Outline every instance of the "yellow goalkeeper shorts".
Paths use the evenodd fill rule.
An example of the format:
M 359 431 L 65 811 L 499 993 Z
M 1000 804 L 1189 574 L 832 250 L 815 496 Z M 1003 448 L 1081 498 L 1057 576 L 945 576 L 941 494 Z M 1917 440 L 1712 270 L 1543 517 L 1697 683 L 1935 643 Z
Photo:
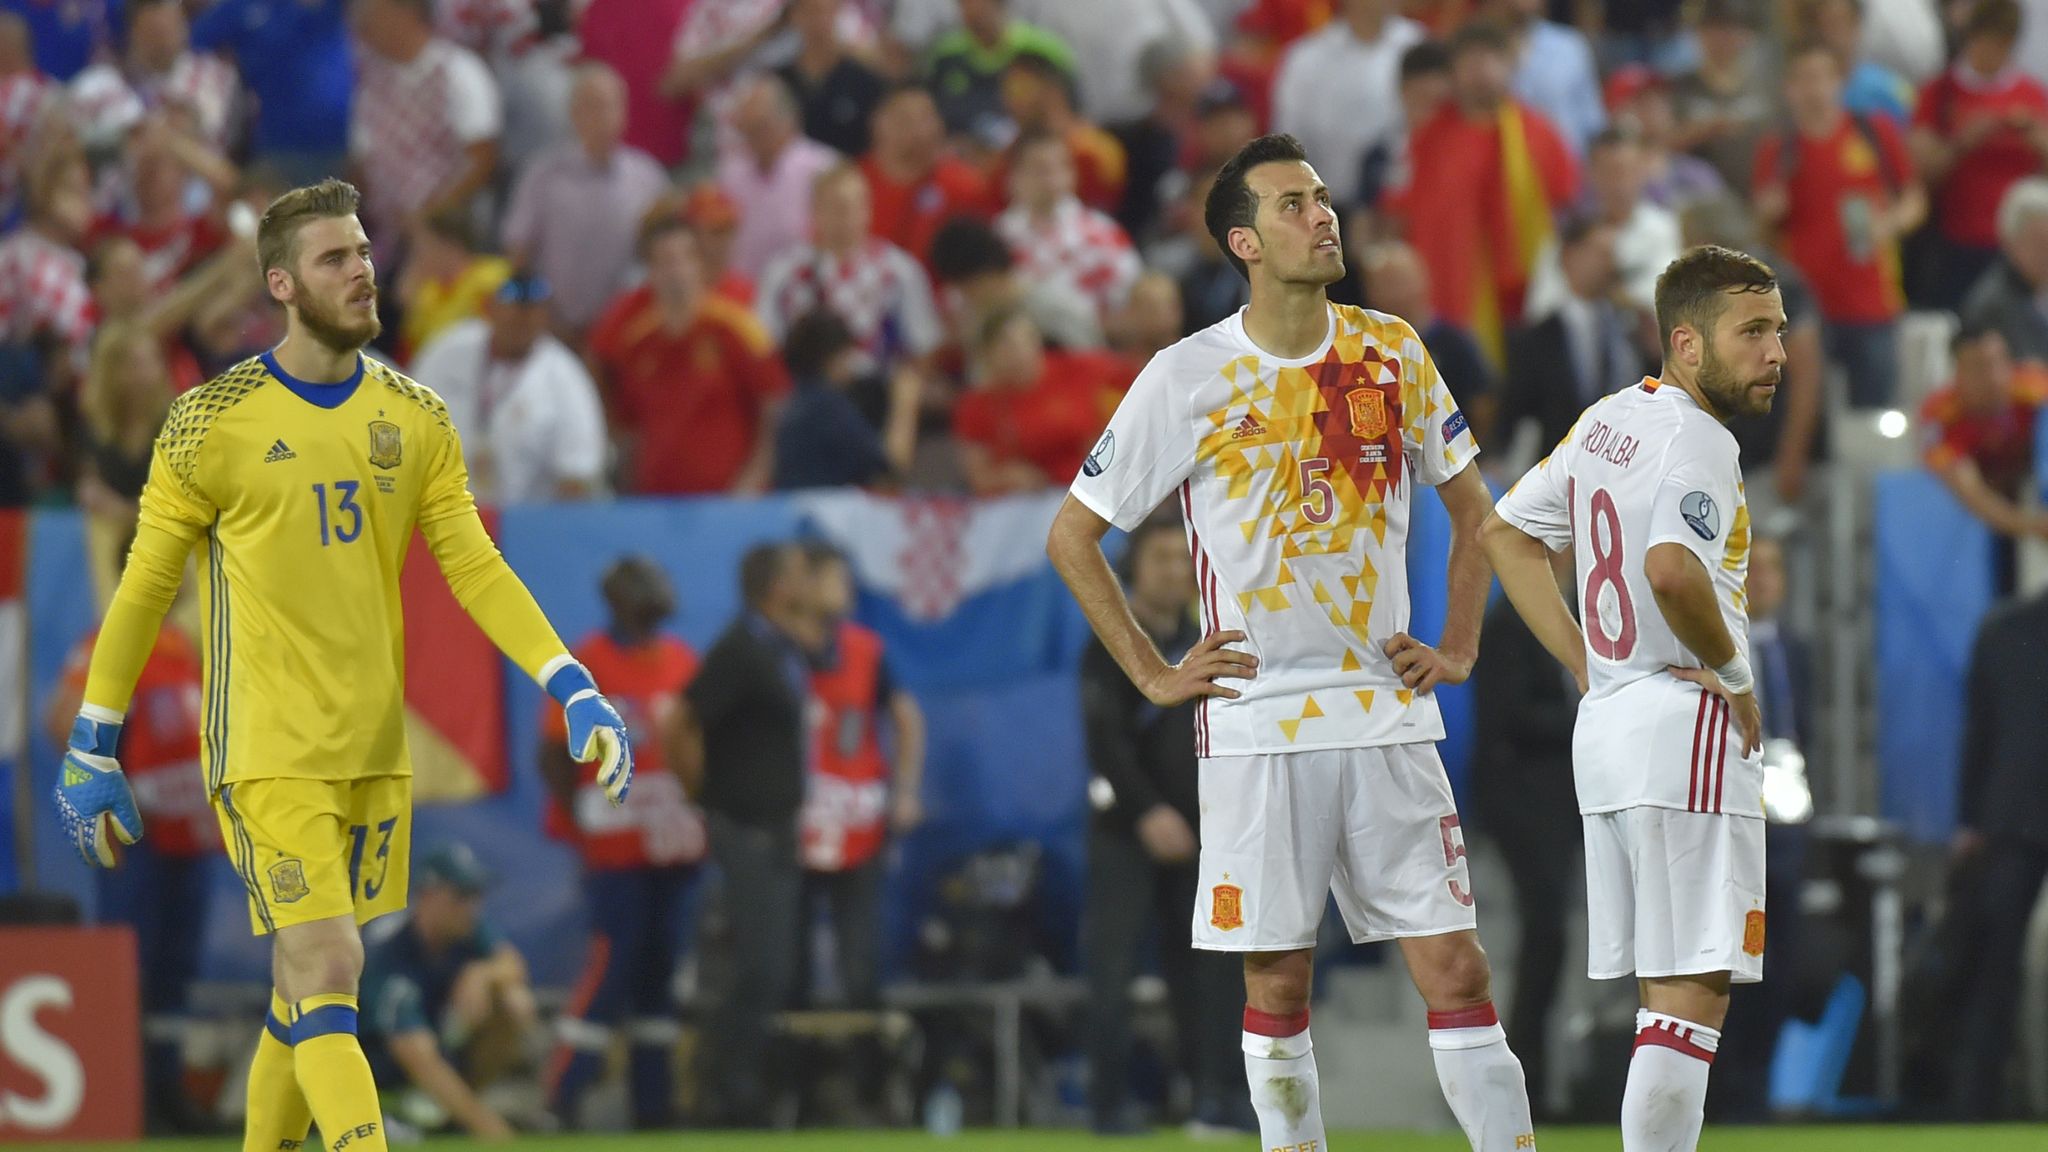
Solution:
M 213 798 L 229 856 L 248 893 L 253 931 L 259 936 L 290 925 L 352 914 L 358 924 L 406 907 L 412 818 L 410 776 L 386 776 L 340 781 L 288 778 L 250 779 L 222 785 Z

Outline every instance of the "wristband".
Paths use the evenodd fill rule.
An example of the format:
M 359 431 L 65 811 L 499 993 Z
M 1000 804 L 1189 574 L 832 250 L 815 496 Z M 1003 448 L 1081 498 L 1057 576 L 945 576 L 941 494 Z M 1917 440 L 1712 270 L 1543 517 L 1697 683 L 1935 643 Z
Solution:
M 1750 664 L 1739 651 L 1725 664 L 1714 669 L 1716 675 L 1731 694 L 1739 695 L 1751 693 L 1754 689 L 1753 673 Z
M 572 660 L 565 663 L 550 662 L 554 667 L 544 670 L 543 687 L 550 696 L 565 707 L 575 699 L 586 693 L 593 695 L 597 694 L 594 680 L 584 667 Z

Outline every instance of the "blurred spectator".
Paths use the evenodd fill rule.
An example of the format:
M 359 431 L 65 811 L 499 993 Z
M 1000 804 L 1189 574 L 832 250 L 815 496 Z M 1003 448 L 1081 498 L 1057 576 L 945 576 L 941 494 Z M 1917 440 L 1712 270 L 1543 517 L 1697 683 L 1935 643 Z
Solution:
M 251 153 L 279 172 L 287 186 L 299 186 L 344 173 L 350 149 L 351 101 L 356 85 L 354 54 L 348 32 L 346 0 L 277 3 L 272 0 L 218 0 L 196 17 L 191 34 L 195 49 L 228 52 L 253 97 L 254 116 L 249 139 Z
M 1084 961 L 1089 988 L 1086 1040 L 1090 1069 L 1090 1108 L 1094 1130 L 1106 1134 L 1146 1131 L 1151 1127 L 1130 1114 L 1132 990 L 1148 938 L 1154 938 L 1176 1025 L 1173 1052 L 1192 1089 L 1194 1119 L 1207 1124 L 1243 1127 L 1249 1102 L 1239 1052 L 1240 968 L 1229 954 L 1191 949 L 1189 908 L 1196 897 L 1199 813 L 1193 701 L 1164 710 L 1147 701 L 1099 642 L 1092 639 L 1080 662 L 1083 723 L 1091 772 L 1087 884 L 1082 921 Z M 1131 532 L 1121 568 L 1137 623 L 1168 660 L 1179 660 L 1202 636 L 1193 608 L 1197 593 L 1194 567 L 1180 523 L 1156 517 Z
M 628 1081 L 632 1127 L 643 1131 L 672 1125 L 675 1078 L 670 1067 L 679 1032 L 672 986 L 684 938 L 684 901 L 707 849 L 703 817 L 686 797 L 675 754 L 680 696 L 699 668 L 695 651 L 662 627 L 676 612 L 675 592 L 663 570 L 644 556 L 628 555 L 611 564 L 600 581 L 608 625 L 585 636 L 574 648 L 576 658 L 605 684 L 605 692 L 629 726 L 635 763 L 634 781 L 624 803 L 614 807 L 594 781 L 598 765 L 572 761 L 560 708 L 543 708 L 539 768 L 549 794 L 545 823 L 550 836 L 573 843 L 581 859 L 584 905 L 591 919 L 590 956 L 575 999 L 556 1023 L 559 1041 L 549 1069 L 550 1110 L 566 1124 L 578 1128 L 583 1095 L 603 1075 L 615 1039 L 623 1031 L 629 1042 Z
M 1427 38 L 1422 26 L 1395 13 L 1395 0 L 1343 0 L 1339 15 L 1324 28 L 1295 42 L 1282 57 L 1273 88 L 1273 130 L 1297 136 L 1337 204 L 1347 207 L 1361 201 L 1366 159 L 1375 147 L 1397 141 L 1404 131 L 1398 94 L 1403 53 Z
M 889 91 L 873 111 L 872 148 L 859 162 L 869 185 L 874 233 L 928 265 L 931 242 L 941 225 L 958 215 L 985 219 L 995 212 L 995 196 L 980 170 L 945 152 L 945 130 L 930 90 L 915 84 L 902 84 Z
M 718 183 L 742 209 L 730 266 L 756 280 L 778 254 L 801 243 L 810 232 L 809 210 L 815 179 L 841 159 L 831 148 L 801 135 L 795 96 L 781 79 L 764 73 L 741 81 L 732 103 L 731 120 L 741 145 L 738 151 L 720 154 L 717 171 Z
M 219 824 L 211 811 L 200 771 L 201 672 L 197 648 L 187 635 L 168 623 L 160 632 L 140 675 L 121 735 L 119 757 L 147 831 L 145 839 L 123 847 L 119 868 L 93 870 L 99 921 L 129 925 L 134 930 L 142 1017 L 144 1098 L 149 1132 L 214 1133 L 216 1127 L 185 1089 L 183 1057 L 190 992 L 198 979 L 211 894 L 210 873 L 223 846 Z M 94 629 L 73 648 L 44 712 L 46 731 L 54 746 L 66 741 L 84 695 L 88 667 L 97 633 Z
M 1952 852 L 1958 865 L 1975 869 L 1974 893 L 1982 913 L 1983 934 L 1975 943 L 1975 968 L 1964 975 L 1968 990 L 1953 1080 L 1958 1120 L 1987 1121 L 2010 1117 L 2008 1084 L 2012 1035 L 2022 997 L 2027 930 L 2048 873 L 2048 774 L 2044 774 L 2043 748 L 2048 748 L 2048 712 L 2040 706 L 2048 687 L 2040 654 L 2048 648 L 2048 590 L 1992 610 L 1977 632 L 1963 698 L 1966 711 L 1961 744 L 1958 821 Z
M 763 491 L 772 475 L 775 411 L 787 389 L 787 377 L 763 328 L 745 308 L 709 291 L 695 235 L 677 214 L 661 213 L 650 218 L 641 231 L 640 255 L 647 268 L 647 282 L 616 299 L 590 333 L 590 355 L 604 386 L 624 490 L 637 495 Z
M 440 35 L 478 55 L 489 67 L 499 89 L 504 118 L 499 157 L 502 172 L 523 169 L 534 157 L 570 136 L 570 94 L 582 49 L 573 33 L 569 0 L 465 0 L 437 4 Z
M 1049 57 L 1027 51 L 1016 56 L 1004 70 L 1002 102 L 1015 128 L 1017 140 L 1047 134 L 1067 143 L 1075 169 L 1077 193 L 1083 202 L 1102 211 L 1113 211 L 1121 201 L 1127 176 L 1126 158 L 1116 138 L 1080 115 L 1073 103 L 1073 77 Z M 1000 188 L 1008 186 L 1008 170 L 1015 162 L 1014 142 L 997 163 L 992 180 Z
M 414 226 L 408 248 L 410 253 L 398 278 L 397 293 L 403 318 L 400 330 L 401 355 L 408 360 L 442 331 L 459 321 L 479 316 L 485 302 L 513 272 L 509 260 L 481 253 L 468 210 L 456 206 L 429 214 Z
M 976 495 L 997 495 L 1040 490 L 1072 480 L 1104 423 L 1100 380 L 1049 360 L 1037 325 L 1023 311 L 1005 307 L 983 319 L 975 349 L 975 386 L 954 407 L 954 426 L 969 487 Z
M 27 24 L 18 13 L 0 10 L 0 214 L 11 215 L 32 136 L 59 94 L 60 88 L 36 67 Z
M 2048 317 L 2037 307 L 2037 300 L 2048 294 L 2048 178 L 2030 177 L 2014 183 L 2000 202 L 1998 226 L 2002 258 L 1982 276 L 1967 298 L 1961 311 L 1965 326 L 1996 328 L 2004 336 L 2011 353 L 2018 359 L 2048 362 Z
M 364 222 L 373 240 L 386 248 L 405 237 L 407 226 L 442 211 L 473 212 L 475 195 L 486 187 L 495 166 L 503 123 L 500 96 L 490 71 L 475 54 L 435 34 L 430 0 L 352 0 L 351 24 L 364 49 L 350 125 L 350 153 L 363 178 Z
M 1489 435 L 1497 402 L 1495 374 L 1470 332 L 1438 315 L 1431 303 L 1429 270 L 1413 246 L 1398 240 L 1374 242 L 1365 249 L 1361 263 L 1367 306 L 1404 318 L 1418 334 L 1460 410 L 1468 416 L 1477 440 L 1491 447 Z
M 467 844 L 451 842 L 433 848 L 413 866 L 407 910 L 382 918 L 366 934 L 361 992 L 361 1039 L 381 1093 L 399 1095 L 409 1089 L 431 1102 L 429 1116 L 445 1116 L 474 1138 L 497 1139 L 512 1136 L 512 1126 L 478 1094 L 495 1077 L 512 1066 L 540 1023 L 524 957 L 483 917 L 482 902 L 490 877 Z M 413 1111 L 400 1104 L 390 1110 L 402 1117 Z
M 797 97 L 804 134 L 848 156 L 859 156 L 869 148 L 870 118 L 888 89 L 883 76 L 851 52 L 839 32 L 840 0 L 790 0 L 786 18 L 799 37 L 796 58 L 776 70 Z
M 1810 280 L 1825 324 L 1828 356 L 1846 372 L 1849 404 L 1859 408 L 1889 408 L 1899 387 L 1897 321 L 1906 306 L 1900 276 L 1900 240 L 1924 219 L 1927 203 L 1899 133 L 1889 120 L 1845 111 L 1842 102 L 1842 80 L 1837 56 L 1819 42 L 1810 42 L 1788 55 L 1786 86 L 1792 129 L 1763 139 L 1755 169 L 1755 202 L 1760 223 L 1777 228 L 1784 251 Z
M 1149 270 L 1142 273 L 1133 284 L 1123 307 L 1109 324 L 1113 351 L 1140 367 L 1154 355 L 1183 338 L 1185 331 L 1185 313 L 1179 282 L 1162 271 Z
M 1450 100 L 1452 87 L 1450 50 L 1440 41 L 1422 40 L 1409 47 L 1400 57 L 1398 89 L 1401 118 L 1400 131 L 1375 143 L 1363 158 L 1358 203 L 1367 208 L 1379 206 L 1391 190 L 1407 182 L 1410 163 L 1410 145 L 1422 126 Z M 1347 240 L 1370 240 L 1369 229 L 1347 228 Z
M 1664 269 L 1682 251 L 1680 223 L 1673 212 L 1650 202 L 1644 195 L 1646 160 L 1635 139 L 1623 130 L 1607 129 L 1593 138 L 1587 155 L 1585 209 L 1591 216 L 1614 229 L 1614 253 L 1619 292 L 1641 318 L 1654 318 L 1656 281 Z M 1555 240 L 1539 255 L 1524 306 L 1525 320 L 1548 313 L 1565 293 Z
M 1915 95 L 1912 84 L 1870 55 L 1865 43 L 1864 0 L 1806 0 L 1804 19 L 1810 25 L 1808 32 L 1827 46 L 1843 69 L 1843 105 L 1851 114 L 1887 118 L 1903 130 L 1910 115 Z
M 436 390 L 446 403 L 451 420 L 460 431 L 472 490 L 479 502 L 498 506 L 588 498 L 602 494 L 608 449 L 604 411 L 595 385 L 580 358 L 548 332 L 549 284 L 538 276 L 516 275 L 504 282 L 485 304 L 482 317 L 459 321 L 442 330 L 411 362 L 410 373 Z
M 1941 18 L 1934 0 L 1865 0 L 1863 42 L 1874 60 L 1895 71 L 1911 84 L 1919 84 L 1934 75 L 1944 66 L 1947 49 Z
M 1391 195 L 1386 207 L 1406 224 L 1408 241 L 1422 254 L 1431 274 L 1437 313 L 1471 329 L 1492 362 L 1501 364 L 1507 330 L 1521 319 L 1522 299 L 1537 253 L 1553 231 L 1553 215 L 1577 197 L 1577 165 L 1557 131 L 1541 115 L 1515 102 L 1509 92 L 1508 41 L 1498 27 L 1482 22 L 1465 26 L 1453 42 L 1453 99 L 1414 132 L 1407 185 Z
M 1667 82 L 1644 67 L 1632 66 L 1617 70 L 1607 85 L 1608 103 L 1618 121 L 1633 128 L 1644 155 L 1645 172 L 1644 197 L 1655 205 L 1678 212 L 1693 202 L 1727 194 L 1729 190 L 1715 167 L 1698 157 L 1675 148 L 1674 140 L 1678 127 L 1672 96 Z
M 249 309 L 259 295 L 262 281 L 256 269 L 252 225 L 249 236 L 230 236 L 226 244 L 184 277 L 160 286 L 153 284 L 142 248 L 128 235 L 115 234 L 98 241 L 89 252 L 87 275 L 99 324 L 95 345 L 111 331 L 130 325 L 144 329 L 160 342 L 174 391 L 181 393 L 203 382 L 209 374 L 193 349 L 200 334 Z
M 541 10 L 546 0 L 458 0 L 437 5 L 436 28 L 441 36 L 475 53 L 488 61 L 515 50 L 524 43 L 529 43 L 541 34 Z
M 1938 244 L 1926 304 L 1955 308 L 1997 256 L 1997 211 L 2006 190 L 2023 178 L 2041 173 L 2048 144 L 2048 89 L 2011 65 L 2022 15 L 2014 0 L 1978 0 L 1969 10 L 1961 31 L 1961 45 L 1952 65 L 1923 88 L 1914 112 L 1911 142 L 1915 159 L 1928 182 L 1937 205 L 1933 232 Z
M 121 0 L 78 0 L 65 4 L 50 3 L 46 0 L 0 0 L 0 7 L 23 18 L 30 29 L 38 69 L 60 81 L 68 81 L 110 51 L 118 40 Z
M 1522 420 L 1535 421 L 1539 455 L 1564 438 L 1585 408 L 1599 398 L 1641 381 L 1643 364 L 1629 335 L 1634 321 L 1615 301 L 1619 286 L 1614 254 L 1614 227 L 1589 217 L 1568 221 L 1559 239 L 1564 295 L 1552 312 L 1511 335 L 1499 417 L 1499 441 L 1503 446 L 1512 443 Z
M 2000 592 L 2010 592 L 2015 585 L 2013 537 L 2048 538 L 2048 513 L 2028 506 L 2025 489 L 2033 477 L 2036 421 L 2041 407 L 2048 402 L 2048 368 L 2034 362 L 2015 367 L 2003 336 L 1995 329 L 1963 328 L 1952 341 L 1956 374 L 1951 384 L 1929 396 L 1920 413 L 1925 462 L 1967 509 L 2001 538 L 1996 554 L 1996 583 Z
M 807 706 L 812 716 L 805 800 L 799 818 L 799 850 L 804 868 L 798 962 L 812 953 L 807 945 L 814 903 L 829 909 L 841 1002 L 848 1007 L 867 1010 L 880 1008 L 880 951 L 887 842 L 912 832 L 923 820 L 922 790 L 926 722 L 916 698 L 892 677 L 883 638 L 852 620 L 856 593 L 847 557 L 829 544 L 813 540 L 804 550 L 823 647 L 813 659 Z M 798 985 L 798 1000 L 808 1000 L 809 980 Z
M 1551 1111 L 1550 1038 L 1567 949 L 1566 930 L 1572 919 L 1581 837 L 1572 766 L 1573 733 L 1579 696 L 1570 672 L 1548 654 L 1506 598 L 1500 597 L 1485 617 L 1486 652 L 1474 667 L 1475 731 L 1480 735 L 1472 763 L 1473 823 L 1490 838 L 1509 866 L 1519 933 L 1506 1025 L 1510 1045 L 1521 1061 L 1532 1111 L 1541 1118 Z M 1568 583 L 1571 559 L 1559 557 Z
M 1069 47 L 1054 34 L 1013 17 L 1008 0 L 958 0 L 961 26 L 939 37 L 932 46 L 926 72 L 941 116 L 949 134 L 964 135 L 989 132 L 1006 118 L 1003 97 L 1004 73 L 1011 61 L 1022 53 L 1032 53 L 1054 62 L 1060 69 L 1071 70 L 1075 60 Z
M 1143 266 L 1127 235 L 1112 217 L 1083 203 L 1077 195 L 1077 176 L 1067 144 L 1056 136 L 1039 134 L 1022 136 L 1013 147 L 1010 174 L 1011 205 L 995 221 L 995 229 L 1011 247 L 1022 276 L 1034 284 L 1044 284 L 1084 296 L 1102 317 L 1120 308 Z
M 1192 147 L 1184 165 L 1191 173 L 1219 168 L 1260 133 L 1260 121 L 1243 90 L 1236 83 L 1220 78 L 1207 84 L 1196 101 Z
M 586 59 L 608 63 L 621 77 L 627 91 L 626 143 L 647 152 L 665 167 L 678 165 L 686 156 L 695 102 L 666 94 L 661 88 L 681 21 L 694 0 L 590 0 L 577 23 L 576 34 Z
M 732 266 L 731 259 L 742 213 L 740 208 L 726 192 L 713 181 L 705 181 L 698 184 L 684 196 L 678 209 L 681 220 L 696 238 L 705 278 L 713 294 L 749 309 L 754 305 L 756 290 L 753 279 Z M 650 215 L 666 210 L 658 204 L 650 210 Z
M 1217 45 L 1217 27 L 1193 0 L 1123 0 L 1109 5 L 1098 0 L 1028 0 L 1023 7 L 1032 20 L 1068 45 L 1074 54 L 1071 69 L 1078 86 L 1078 105 L 1090 119 L 1103 124 L 1120 124 L 1142 117 L 1150 103 L 1140 63 L 1148 49 L 1172 42 L 1212 55 Z
M 512 262 L 545 278 L 556 289 L 551 313 L 558 331 L 572 340 L 579 336 L 625 283 L 633 264 L 637 228 L 651 207 L 670 188 L 666 174 L 650 155 L 623 142 L 627 110 L 625 86 L 614 69 L 593 61 L 578 67 L 568 104 L 575 137 L 540 154 L 521 173 L 502 224 L 501 239 Z
M 1514 40 L 1516 60 L 1513 87 L 1516 99 L 1547 116 L 1576 154 L 1583 155 L 1594 136 L 1606 126 L 1606 110 L 1603 102 L 1600 75 L 1591 45 L 1577 28 L 1545 18 L 1550 7 L 1545 0 L 1487 0 L 1481 7 L 1508 28 Z
M 1121 122 L 1112 128 L 1127 157 L 1127 177 L 1123 198 L 1115 213 L 1117 220 L 1134 239 L 1149 237 L 1166 204 L 1178 198 L 1187 183 L 1185 166 L 1198 147 L 1197 132 L 1202 95 L 1214 77 L 1214 55 L 1175 38 L 1152 43 L 1140 57 L 1137 66 L 1151 105 L 1141 118 Z
M 914 84 L 898 84 L 874 108 L 874 148 L 860 159 L 860 169 L 868 180 L 868 196 L 874 212 L 874 234 L 930 265 L 933 238 L 942 224 L 959 214 L 984 219 L 996 210 L 986 177 L 974 166 L 946 153 L 946 132 L 930 89 Z
M 1776 87 L 1767 73 L 1757 34 L 1763 17 L 1752 0 L 1702 0 L 1695 19 L 1700 58 L 1696 69 L 1673 82 L 1672 97 L 1677 125 L 1673 141 L 1675 148 L 1695 153 L 1710 163 L 1730 189 L 1751 188 L 1751 171 L 1759 140 L 1780 117 Z
M 65 148 L 44 152 L 26 176 L 26 223 L 0 238 L 0 342 L 17 347 L 34 345 L 46 353 L 42 367 L 59 381 L 76 377 L 93 327 L 92 299 L 85 279 L 85 260 L 76 247 L 85 240 L 91 221 L 90 174 L 83 155 Z
M 1199 218 L 1199 205 L 1204 204 L 1215 177 L 1215 170 L 1209 170 L 1190 186 L 1187 199 L 1191 207 L 1187 234 L 1193 246 L 1194 260 L 1180 278 L 1181 293 L 1185 308 L 1184 333 L 1192 334 L 1235 313 L 1249 303 L 1249 283 L 1227 260 L 1221 248 Z
M 153 445 L 175 393 L 158 338 L 142 325 L 122 323 L 109 326 L 96 340 L 79 401 L 79 477 L 76 489 L 77 505 L 91 518 L 106 525 L 111 538 L 126 538 L 134 532 L 140 494 L 149 469 Z M 122 558 L 118 554 L 105 557 L 118 572 Z
M 1100 320 L 1090 302 L 1050 284 L 1031 284 L 1018 274 L 1010 247 L 985 221 L 958 218 L 942 227 L 934 238 L 931 251 L 932 272 L 941 290 L 941 312 L 947 317 L 956 343 L 964 349 L 972 346 L 985 318 L 999 309 L 1023 308 L 1046 336 L 1064 349 L 1097 348 L 1104 343 Z
M 796 7 L 791 0 L 721 0 L 717 3 L 698 3 L 686 8 L 675 34 L 672 57 L 662 81 L 663 91 L 676 98 L 697 99 L 708 119 L 715 147 L 721 156 L 742 148 L 733 120 L 734 108 L 754 74 L 769 74 L 794 59 L 801 49 L 801 37 L 792 25 Z M 830 18 L 833 38 L 856 53 L 865 52 L 872 44 L 876 33 L 866 4 L 837 2 L 822 4 L 814 13 L 818 19 Z
M 871 205 L 866 179 L 856 165 L 843 161 L 816 177 L 811 194 L 811 243 L 791 246 L 771 261 L 761 275 L 756 310 L 771 339 L 783 340 L 796 316 L 824 307 L 843 318 L 864 348 L 884 370 L 927 359 L 945 340 L 929 281 L 921 265 L 905 251 L 873 235 Z
M 207 202 L 231 194 L 240 174 L 209 146 L 174 129 L 164 118 L 153 115 L 128 135 L 121 164 L 122 184 L 117 204 L 95 224 L 97 236 L 119 233 L 133 240 L 143 252 L 150 291 L 163 293 L 229 239 L 219 213 L 193 209 L 193 201 Z M 202 180 L 206 187 L 194 196 L 194 179 Z
M 865 486 L 902 476 L 910 469 L 916 448 L 922 376 L 905 367 L 881 377 L 839 313 L 815 310 L 795 318 L 784 344 L 784 360 L 795 386 L 777 424 L 773 487 L 777 490 Z
M 153 109 L 178 108 L 190 116 L 201 138 L 215 150 L 229 146 L 239 84 L 235 68 L 219 56 L 193 52 L 190 43 L 190 27 L 181 0 L 127 0 L 129 12 L 125 77 L 147 106 Z
M 768 1051 L 772 1015 L 788 1004 L 797 961 L 801 876 L 796 826 L 806 778 L 805 721 L 812 658 L 825 640 L 812 600 L 808 565 L 796 544 L 758 544 L 742 558 L 739 574 L 743 608 L 710 649 L 684 695 L 682 761 L 709 820 L 711 848 L 724 882 L 722 900 L 731 934 L 733 986 L 716 998 L 704 1066 L 718 1094 L 717 1120 L 727 1126 L 764 1126 L 768 1117 Z

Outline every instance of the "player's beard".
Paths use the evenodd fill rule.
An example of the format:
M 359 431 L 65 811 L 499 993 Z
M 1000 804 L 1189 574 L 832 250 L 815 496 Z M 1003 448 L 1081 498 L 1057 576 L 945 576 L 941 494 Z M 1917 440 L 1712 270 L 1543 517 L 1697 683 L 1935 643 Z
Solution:
M 376 290 L 373 286 L 370 290 L 373 307 L 366 319 L 356 321 L 346 317 L 347 299 L 331 307 L 320 301 L 301 284 L 295 284 L 296 310 L 299 323 L 314 340 L 338 353 L 357 352 L 381 334 L 381 321 L 375 310 Z
M 1733 371 L 1718 357 L 1710 341 L 1706 347 L 1697 381 L 1700 391 L 1724 419 L 1738 416 L 1755 417 L 1768 414 L 1776 391 L 1762 391 L 1766 387 L 1774 387 L 1782 385 L 1782 368 L 1774 365 L 1762 376 L 1748 380 L 1738 380 Z

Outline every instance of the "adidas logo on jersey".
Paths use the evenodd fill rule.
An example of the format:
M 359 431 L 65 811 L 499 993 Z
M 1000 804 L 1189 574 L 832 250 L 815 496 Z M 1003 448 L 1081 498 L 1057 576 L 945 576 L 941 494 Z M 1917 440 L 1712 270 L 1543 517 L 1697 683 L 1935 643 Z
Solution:
M 1233 441 L 1241 440 L 1265 434 L 1266 430 L 1260 422 L 1252 415 L 1248 415 L 1239 422 L 1230 436 Z
M 280 437 L 271 447 L 263 459 L 264 463 L 271 463 L 294 459 L 296 455 Z

